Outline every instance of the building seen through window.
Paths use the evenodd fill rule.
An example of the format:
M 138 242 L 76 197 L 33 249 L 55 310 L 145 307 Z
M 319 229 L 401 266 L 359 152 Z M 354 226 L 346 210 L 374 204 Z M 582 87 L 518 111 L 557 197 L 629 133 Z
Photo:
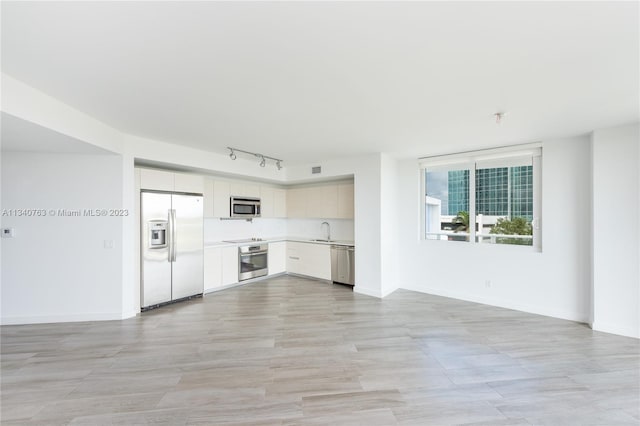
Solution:
M 533 166 L 529 164 L 503 167 L 483 167 L 425 171 L 426 202 L 425 207 L 426 239 L 445 239 L 451 241 L 470 241 L 471 229 L 469 223 L 475 218 L 475 227 L 476 242 L 525 245 L 532 245 L 532 223 L 534 211 Z M 470 212 L 470 178 L 475 180 L 475 212 Z

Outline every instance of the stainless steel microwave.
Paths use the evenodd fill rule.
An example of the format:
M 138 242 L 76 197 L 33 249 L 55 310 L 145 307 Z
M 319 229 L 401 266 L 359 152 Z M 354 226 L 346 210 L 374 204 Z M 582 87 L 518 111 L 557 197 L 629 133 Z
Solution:
M 232 196 L 230 199 L 230 216 L 233 218 L 252 218 L 261 216 L 261 202 L 259 198 L 244 197 Z

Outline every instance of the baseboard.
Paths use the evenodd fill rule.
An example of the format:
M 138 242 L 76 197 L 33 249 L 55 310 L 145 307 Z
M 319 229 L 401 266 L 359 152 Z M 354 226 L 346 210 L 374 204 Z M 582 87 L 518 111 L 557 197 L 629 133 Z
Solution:
M 302 274 L 287 272 L 283 274 L 293 277 L 297 277 L 304 278 L 312 280 L 325 282 L 328 283 L 332 283 L 332 282 L 329 278 L 329 280 L 321 278 L 306 275 Z
M 132 318 L 136 316 L 140 313 L 140 310 L 136 311 L 130 311 L 121 314 L 120 319 L 123 319 L 121 320 Z
M 356 293 L 360 294 L 377 298 L 382 298 L 382 296 L 381 292 L 365 288 L 360 287 L 356 285 L 357 286 L 354 286 L 353 292 Z
M 1 320 L 1 325 L 17 325 L 32 324 L 55 323 L 80 322 L 106 321 L 113 320 L 121 320 L 124 318 L 121 312 L 115 313 L 96 313 L 74 314 L 49 315 L 43 316 L 11 317 L 3 317 Z M 134 314 L 130 316 L 136 316 Z
M 281 276 L 287 275 L 288 274 L 285 272 L 264 276 L 242 281 L 227 285 L 219 287 L 211 288 L 204 290 L 203 294 L 208 294 L 213 293 L 227 289 L 249 284 L 250 284 L 268 279 L 275 278 Z
M 250 283 L 244 282 L 238 282 L 236 283 L 235 283 L 219 287 L 207 289 L 204 290 L 203 294 L 205 295 L 232 288 L 244 285 Z
M 604 332 L 617 335 L 639 339 L 640 339 L 640 331 L 638 327 L 634 327 L 629 325 L 616 324 L 597 321 L 592 324 L 592 329 L 595 331 Z
M 589 323 L 588 315 L 584 313 L 574 312 L 560 311 L 537 306 L 510 302 L 499 299 L 488 298 L 475 295 L 470 295 L 453 291 L 444 291 L 439 289 L 429 288 L 422 288 L 400 287 L 407 290 L 467 301 L 483 304 L 545 316 L 572 321 L 582 323 Z

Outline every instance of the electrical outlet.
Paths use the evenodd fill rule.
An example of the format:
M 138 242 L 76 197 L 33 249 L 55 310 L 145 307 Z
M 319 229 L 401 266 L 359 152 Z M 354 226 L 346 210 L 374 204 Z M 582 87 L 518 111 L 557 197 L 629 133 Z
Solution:
M 487 288 L 491 288 L 491 280 L 485 280 L 485 287 Z
M 113 249 L 114 243 L 114 241 L 112 240 L 104 240 L 104 248 L 107 249 Z

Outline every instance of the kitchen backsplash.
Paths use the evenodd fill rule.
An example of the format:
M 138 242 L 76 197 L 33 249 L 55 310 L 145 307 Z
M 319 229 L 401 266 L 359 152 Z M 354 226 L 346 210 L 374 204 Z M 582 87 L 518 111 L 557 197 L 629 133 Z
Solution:
M 257 218 L 250 222 L 243 220 L 222 220 L 215 218 L 204 218 L 204 241 L 209 242 L 249 238 L 254 237 L 264 238 L 288 236 L 314 239 L 314 238 L 326 238 L 326 225 L 322 227 L 323 219 L 289 219 Z M 331 239 L 354 241 L 354 221 L 350 219 L 331 219 L 326 221 L 331 224 Z
M 326 220 L 320 219 L 286 219 L 287 232 L 286 235 L 293 237 L 326 238 L 326 226 L 321 226 L 322 222 L 327 221 L 331 227 L 331 239 L 336 240 L 343 240 L 354 241 L 354 221 L 351 219 L 330 219 Z

